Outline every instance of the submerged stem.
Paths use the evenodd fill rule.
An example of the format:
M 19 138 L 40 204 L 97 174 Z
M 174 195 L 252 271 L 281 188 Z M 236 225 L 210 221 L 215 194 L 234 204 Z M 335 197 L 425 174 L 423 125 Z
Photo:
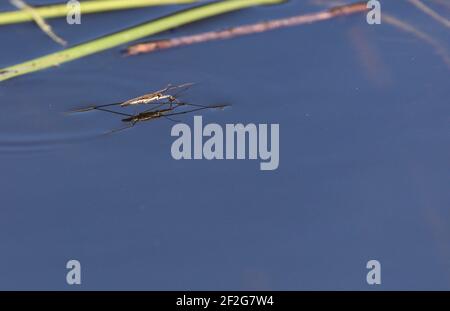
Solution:
M 30 16 L 35 22 L 42 31 L 46 34 L 54 41 L 59 44 L 63 46 L 67 45 L 67 42 L 56 34 L 57 33 L 54 33 L 51 27 L 44 19 L 36 10 L 35 8 L 29 5 L 23 0 L 10 0 L 11 4 L 15 6 Z

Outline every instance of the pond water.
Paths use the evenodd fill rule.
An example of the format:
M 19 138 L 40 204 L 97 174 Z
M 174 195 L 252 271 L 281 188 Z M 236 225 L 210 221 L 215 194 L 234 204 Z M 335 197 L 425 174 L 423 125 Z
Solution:
M 245 290 L 374 289 L 366 283 L 366 261 L 376 259 L 382 264 L 382 284 L 375 289 L 450 289 L 450 218 L 449 69 L 436 45 L 384 22 L 380 25 L 367 25 L 364 14 L 250 36 L 195 45 L 133 57 L 122 57 L 119 47 L 53 68 L 0 83 L 0 246 L 0 289 L 75 289 L 66 284 L 66 261 L 77 258 L 82 266 L 82 289 L 123 290 Z M 100 112 L 66 115 L 67 111 L 84 105 L 118 102 L 168 85 L 187 82 L 198 83 L 182 96 L 185 101 L 204 105 L 228 103 L 233 106 L 222 111 L 202 111 L 203 123 L 280 123 L 280 165 L 276 171 L 261 171 L 257 160 L 173 160 L 170 151 L 174 139 L 170 134 L 173 122 L 159 119 L 107 137 L 102 133 L 121 126 L 120 118 Z M 48 20 L 55 31 L 73 45 L 179 10 L 186 6 L 169 6 L 83 16 L 81 25 L 69 26 L 64 19 Z M 309 1 L 291 1 L 283 5 L 251 8 L 203 21 L 152 37 L 165 38 L 322 10 L 325 6 Z M 0 27 L 1 68 L 61 49 L 32 23 Z M 428 34 L 446 52 L 449 48 L 449 30 L 405 1 L 383 2 L 383 11 Z M 438 1 L 429 4 L 443 15 L 450 16 L 450 10 Z M 192 125 L 193 115 L 179 117 L 184 122 Z M 54 3 L 59 1 L 29 0 L 30 4 Z M 0 10 L 12 9 L 7 1 L 0 3 Z

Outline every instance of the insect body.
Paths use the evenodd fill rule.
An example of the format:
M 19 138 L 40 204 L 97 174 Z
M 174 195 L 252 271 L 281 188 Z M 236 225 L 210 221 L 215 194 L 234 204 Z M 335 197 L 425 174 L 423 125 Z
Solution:
M 176 86 L 169 85 L 165 88 L 161 90 L 152 93 L 146 94 L 136 98 L 131 99 L 120 104 L 121 107 L 124 107 L 132 105 L 147 104 L 167 99 L 171 103 L 178 102 L 177 98 L 173 95 L 166 93 L 172 90 L 179 89 L 183 89 L 182 91 L 193 85 L 193 83 L 188 83 Z M 176 94 L 177 96 L 181 91 Z
M 229 105 L 224 105 L 206 106 L 181 102 L 177 98 L 178 94 L 194 84 L 191 83 L 188 83 L 176 86 L 169 85 L 164 89 L 128 100 L 124 102 L 89 107 L 71 111 L 74 112 L 82 112 L 94 110 L 107 112 L 125 117 L 122 121 L 129 124 L 125 127 L 108 132 L 110 133 L 120 131 L 134 126 L 139 122 L 150 121 L 155 119 L 164 118 L 175 122 L 179 122 L 172 119 L 172 116 L 185 114 L 206 109 L 221 109 Z M 130 114 L 114 110 L 107 109 L 107 107 L 117 106 L 122 107 L 137 105 L 141 105 L 142 104 L 154 104 L 151 108 L 135 114 Z M 189 110 L 178 111 L 179 108 L 184 106 L 189 106 L 196 107 Z M 176 93 L 168 93 L 176 89 L 182 89 Z
M 101 110 L 98 108 L 103 108 L 107 107 L 118 106 L 124 107 L 145 104 L 155 104 L 163 100 L 167 100 L 171 107 L 173 103 L 179 103 L 177 96 L 182 92 L 186 90 L 194 84 L 192 83 L 187 83 L 175 86 L 170 84 L 163 89 L 150 93 L 122 102 L 115 103 L 102 105 L 92 106 L 85 108 L 77 109 L 71 112 L 84 112 L 94 110 Z M 177 89 L 181 90 L 173 94 L 167 93 Z

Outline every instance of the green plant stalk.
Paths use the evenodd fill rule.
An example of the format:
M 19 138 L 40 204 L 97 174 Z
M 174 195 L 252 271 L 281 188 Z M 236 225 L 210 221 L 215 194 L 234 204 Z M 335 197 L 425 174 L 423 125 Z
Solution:
M 18 76 L 55 66 L 102 51 L 133 41 L 171 29 L 177 27 L 203 19 L 256 5 L 264 5 L 275 4 L 284 2 L 284 0 L 225 0 L 223 1 L 210 3 L 187 10 L 182 11 L 132 28 L 85 43 L 54 53 L 25 62 L 20 64 L 5 68 L 0 70 L 0 82 L 5 80 Z
M 87 14 L 104 12 L 108 11 L 129 9 L 145 7 L 178 4 L 189 4 L 199 1 L 197 0 L 103 0 L 101 1 L 85 1 L 80 3 L 81 14 Z M 34 9 L 39 16 L 45 19 L 49 18 L 66 17 L 70 10 L 65 2 L 64 4 L 59 4 L 40 7 L 34 7 Z M 33 21 L 32 16 L 26 12 L 17 9 L 16 11 L 0 12 L 0 25 L 12 24 Z

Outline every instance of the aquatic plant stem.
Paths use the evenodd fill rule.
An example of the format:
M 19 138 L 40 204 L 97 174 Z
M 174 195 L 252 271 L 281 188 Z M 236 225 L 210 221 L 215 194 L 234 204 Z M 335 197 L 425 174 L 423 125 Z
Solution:
M 44 20 L 44 18 L 37 13 L 35 8 L 29 5 L 23 0 L 10 0 L 10 3 L 17 7 L 19 9 L 25 12 L 31 16 L 31 17 L 42 31 L 46 34 L 54 41 L 59 44 L 63 46 L 67 46 L 67 42 L 56 34 L 53 30 L 51 26 Z
M 367 11 L 366 3 L 360 2 L 357 3 L 340 6 L 324 11 L 309 14 L 299 15 L 291 17 L 252 24 L 239 26 L 223 30 L 207 32 L 188 36 L 156 41 L 141 43 L 128 47 L 126 51 L 126 55 L 135 55 L 143 53 L 148 53 L 160 50 L 206 42 L 216 40 L 222 40 L 247 35 L 264 32 L 281 28 L 290 27 L 322 21 L 340 16 L 353 14 Z
M 157 6 L 179 4 L 190 4 L 200 1 L 198 0 L 122 0 L 110 0 L 94 1 L 90 0 L 80 2 L 81 14 L 88 14 L 105 12 L 109 11 L 131 9 L 152 6 Z M 33 8 L 40 17 L 47 19 L 48 18 L 66 17 L 70 10 L 66 3 L 61 4 L 51 5 Z M 29 22 L 33 21 L 33 17 L 26 12 L 18 10 L 16 11 L 0 12 L 0 25 L 14 24 L 16 23 Z
M 450 20 L 444 17 L 437 12 L 432 9 L 420 0 L 408 0 L 411 4 L 415 6 L 420 10 L 438 22 L 447 27 L 450 28 Z
M 275 4 L 284 2 L 284 0 L 226 0 L 224 1 L 214 2 L 199 6 L 160 18 L 133 28 L 110 35 L 58 52 L 41 57 L 13 66 L 0 70 L 0 82 L 8 79 L 54 66 L 102 51 L 119 46 L 126 43 L 152 35 L 177 27 L 203 19 L 252 6 Z

